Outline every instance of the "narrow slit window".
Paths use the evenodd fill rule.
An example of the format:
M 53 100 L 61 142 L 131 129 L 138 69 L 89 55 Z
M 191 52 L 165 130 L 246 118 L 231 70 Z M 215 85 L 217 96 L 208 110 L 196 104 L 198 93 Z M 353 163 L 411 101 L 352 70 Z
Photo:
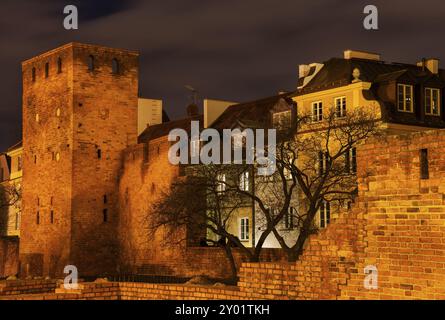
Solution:
M 420 171 L 421 179 L 423 180 L 425 180 L 429 179 L 429 169 L 428 154 L 428 150 L 426 149 L 421 149 L 420 154 Z
M 16 212 L 15 219 L 15 230 L 19 230 L 20 226 L 20 213 L 18 212 Z
M 118 60 L 114 58 L 112 61 L 112 73 L 115 74 L 119 74 L 119 62 Z
M 105 224 L 108 220 L 108 211 L 107 209 L 103 209 L 103 221 Z
M 35 82 L 36 80 L 36 69 L 34 66 L 32 69 L 32 82 Z
M 54 222 L 54 211 L 51 210 L 50 215 L 50 223 L 53 224 Z
M 107 204 L 108 200 L 107 195 L 104 195 L 103 198 L 103 203 L 106 204 Z
M 94 72 L 95 66 L 95 60 L 93 56 L 91 54 L 88 58 L 88 71 L 92 72 L 93 70 Z
M 58 59 L 57 65 L 58 73 L 62 73 L 62 60 L 63 59 L 59 58 Z
M 41 224 L 40 223 L 40 213 L 41 212 L 37 211 L 36 220 L 37 225 Z
M 48 78 L 49 76 L 49 65 L 48 61 L 45 65 L 45 78 Z
M 100 159 L 102 158 L 102 154 L 101 149 L 98 149 L 97 152 L 97 158 Z

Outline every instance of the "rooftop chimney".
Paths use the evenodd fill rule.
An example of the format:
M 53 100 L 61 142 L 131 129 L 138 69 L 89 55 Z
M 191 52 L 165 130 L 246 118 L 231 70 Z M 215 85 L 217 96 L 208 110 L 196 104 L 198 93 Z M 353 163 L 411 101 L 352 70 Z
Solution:
M 439 72 L 439 59 L 432 58 L 430 59 L 421 59 L 423 60 L 419 62 L 418 61 L 417 66 L 421 67 L 426 68 L 432 73 L 434 74 L 438 74 Z
M 344 53 L 344 59 L 348 59 L 347 60 L 355 58 L 358 59 L 363 59 L 367 60 L 380 61 L 380 54 L 373 53 L 362 51 L 349 50 L 345 50 Z

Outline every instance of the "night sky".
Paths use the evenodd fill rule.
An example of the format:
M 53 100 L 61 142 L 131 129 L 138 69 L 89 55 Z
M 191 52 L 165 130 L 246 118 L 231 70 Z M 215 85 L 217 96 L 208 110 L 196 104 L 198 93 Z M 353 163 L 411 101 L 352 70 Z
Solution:
M 164 108 L 172 119 L 183 116 L 190 99 L 184 85 L 189 84 L 198 90 L 201 98 L 211 98 L 242 102 L 272 95 L 281 90 L 295 90 L 299 64 L 324 61 L 334 56 L 341 56 L 344 49 L 368 50 L 382 54 L 383 60 L 414 63 L 425 57 L 435 57 L 443 60 L 441 68 L 445 66 L 445 2 L 441 0 L 387 0 L 383 1 L 361 0 L 172 0 L 153 1 L 131 0 L 72 1 L 50 0 L 2 0 L 0 24 L 0 64 L 1 68 L 0 105 L 0 152 L 21 139 L 21 61 L 71 41 L 76 41 L 140 51 L 140 97 L 164 99 Z M 368 4 L 375 4 L 379 10 L 379 31 L 368 31 L 363 28 L 363 8 Z M 79 12 L 79 30 L 64 30 L 63 25 L 63 7 L 69 4 L 77 5 Z

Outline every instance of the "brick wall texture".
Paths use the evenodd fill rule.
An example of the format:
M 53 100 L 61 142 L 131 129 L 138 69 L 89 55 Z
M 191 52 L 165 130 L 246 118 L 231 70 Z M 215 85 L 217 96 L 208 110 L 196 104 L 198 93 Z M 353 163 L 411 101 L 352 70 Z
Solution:
M 228 267 L 222 252 L 212 248 L 192 248 L 180 240 L 186 230 L 179 231 L 173 238 L 161 229 L 152 238 L 148 229 L 153 205 L 164 193 L 179 174 L 178 168 L 170 165 L 167 158 L 169 144 L 164 137 L 145 144 L 137 144 L 138 55 L 134 52 L 81 44 L 70 44 L 38 56 L 23 63 L 23 194 L 20 251 L 20 276 L 61 276 L 65 265 L 76 264 L 81 276 L 140 271 L 187 276 L 205 274 L 217 277 L 227 273 Z M 445 155 L 442 150 L 445 143 L 445 131 L 436 130 L 370 140 L 358 148 L 357 158 L 358 164 L 359 194 L 352 208 L 342 213 L 324 230 L 310 238 L 306 245 L 304 253 L 297 263 L 244 263 L 240 270 L 239 290 L 246 298 L 289 299 L 445 299 L 445 195 Z M 378 290 L 364 289 L 364 268 L 370 264 L 378 268 Z M 428 149 L 429 179 L 420 179 L 420 149 Z M 5 259 L 14 246 L 0 242 L 0 259 Z M 15 267 L 14 259 L 0 271 L 7 276 Z M 174 297 L 166 287 L 162 294 L 150 293 L 148 297 Z M 278 253 L 264 251 L 268 261 L 281 259 Z M 118 74 L 112 74 L 112 59 L 118 59 L 120 66 Z M 89 56 L 94 56 L 94 71 L 88 71 Z M 245 260 L 237 254 L 238 265 Z M 63 65 L 59 73 L 59 58 Z
M 227 278 L 230 274 L 230 267 L 223 249 L 216 247 L 195 247 L 186 230 L 179 231 L 173 236 L 161 229 L 157 230 L 153 235 L 151 217 L 155 214 L 152 206 L 168 192 L 170 186 L 179 176 L 178 167 L 170 164 L 168 160 L 168 151 L 170 144 L 165 136 L 145 144 L 140 144 L 127 148 L 124 153 L 124 160 L 119 179 L 119 224 L 118 229 L 119 241 L 119 270 L 124 273 L 132 273 L 158 275 L 171 275 L 183 277 L 191 277 L 199 275 L 204 275 L 216 278 Z M 265 249 L 261 256 L 264 261 L 276 261 L 284 258 L 281 250 L 273 249 Z M 234 257 L 238 268 L 248 259 L 234 248 Z
M 445 299 L 445 256 L 444 252 L 445 210 L 444 194 L 445 156 L 442 150 L 445 140 L 445 131 L 439 130 L 400 136 L 392 136 L 379 140 L 370 140 L 358 149 L 359 195 L 351 210 L 343 212 L 324 230 L 309 239 L 303 254 L 297 263 L 244 263 L 241 268 L 239 284 L 237 288 L 193 287 L 182 285 L 139 284 L 135 283 L 98 284 L 82 292 L 95 295 L 89 297 L 80 295 L 74 298 L 92 298 L 103 299 L 110 296 L 120 299 L 309 299 Z M 363 284 L 365 278 L 364 267 L 374 265 L 378 271 L 378 289 L 366 289 Z M 420 149 L 428 149 L 430 179 L 420 180 Z M 118 289 L 105 291 L 107 296 L 95 291 L 100 285 Z M 50 299 L 73 298 L 72 295 L 58 296 L 53 294 L 45 297 Z M 118 290 L 116 294 L 110 294 L 114 290 Z
M 19 241 L 17 237 L 0 237 L 0 278 L 6 278 L 10 276 L 17 276 L 19 269 Z
M 81 275 L 115 272 L 116 250 L 118 184 L 117 177 L 122 162 L 121 153 L 128 146 L 137 143 L 138 54 L 130 51 L 72 43 L 38 56 L 23 63 L 23 145 L 24 149 L 23 172 L 23 207 L 20 248 L 21 276 L 52 276 L 63 275 L 64 266 L 71 264 L 76 265 Z M 116 75 L 112 71 L 112 59 L 119 61 L 119 71 Z M 94 60 L 94 69 L 89 71 L 90 55 Z M 59 71 L 59 58 L 63 66 Z
M 445 196 L 445 157 L 442 151 L 445 144 L 445 131 L 439 130 L 400 136 L 393 136 L 369 141 L 358 149 L 359 196 L 352 209 L 343 213 L 324 230 L 309 239 L 303 255 L 296 264 L 246 264 L 242 266 L 240 283 L 241 289 L 251 293 L 251 298 L 290 299 L 445 299 Z M 378 290 L 365 289 L 364 284 L 365 277 L 364 268 L 370 264 L 378 268 Z M 429 165 L 429 180 L 420 180 L 420 149 L 428 149 Z

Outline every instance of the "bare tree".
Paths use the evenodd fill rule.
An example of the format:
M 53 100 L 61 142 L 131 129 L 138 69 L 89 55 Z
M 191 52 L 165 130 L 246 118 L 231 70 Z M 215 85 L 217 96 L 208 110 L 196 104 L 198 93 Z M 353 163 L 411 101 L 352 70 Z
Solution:
M 323 120 L 313 124 L 311 117 L 306 115 L 294 116 L 291 127 L 279 131 L 276 153 L 276 171 L 272 176 L 264 177 L 255 175 L 257 165 L 199 165 L 191 167 L 188 175 L 175 183 L 156 205 L 153 225 L 154 229 L 167 225 L 170 230 L 193 226 L 203 231 L 205 241 L 214 241 L 209 235 L 209 231 L 225 241 L 220 242 L 232 266 L 232 277 L 236 276 L 236 268 L 231 247 L 238 247 L 252 263 L 260 260 L 261 252 L 269 236 L 275 237 L 290 261 L 296 261 L 302 253 L 307 238 L 319 230 L 315 223 L 315 218 L 321 207 L 327 202 L 335 204 L 339 209 L 354 200 L 357 190 L 355 155 L 355 147 L 367 138 L 378 134 L 379 123 L 373 112 L 357 109 L 340 118 L 333 109 Z M 252 248 L 246 247 L 232 230 L 233 218 L 240 208 L 249 207 L 255 209 L 255 233 L 259 230 Z M 245 188 L 240 182 L 240 177 L 245 172 L 250 172 L 251 188 Z
M 0 233 L 6 233 L 8 228 L 9 212 L 9 208 L 14 207 L 20 214 L 21 208 L 21 186 L 17 183 L 5 182 L 0 184 Z
M 233 188 L 229 188 L 238 178 L 244 168 L 248 169 L 250 167 L 231 165 L 222 166 L 218 165 L 199 165 L 187 167 L 187 176 L 178 179 L 153 207 L 154 214 L 151 218 L 150 230 L 154 231 L 164 228 L 172 237 L 178 239 L 178 229 L 187 230 L 187 232 L 179 232 L 184 237 L 190 237 L 191 235 L 203 245 L 210 243 L 223 248 L 231 268 L 231 279 L 235 280 L 237 276 L 237 269 L 232 250 L 233 246 L 239 248 L 250 261 L 258 261 L 259 249 L 253 251 L 241 241 L 231 228 L 238 212 L 244 208 L 250 208 L 251 204 L 249 199 Z M 182 240 L 191 240 L 189 239 L 182 238 Z
M 276 171 L 271 177 L 255 177 L 254 188 L 245 191 L 236 181 L 225 182 L 228 194 L 249 198 L 257 209 L 255 219 L 256 228 L 261 230 L 254 248 L 252 261 L 259 261 L 261 251 L 267 238 L 273 234 L 290 261 L 296 261 L 302 253 L 307 238 L 319 229 L 315 224 L 315 218 L 321 207 L 328 204 L 332 206 L 332 210 L 339 210 L 354 201 L 357 191 L 356 164 L 355 160 L 356 154 L 355 147 L 368 138 L 379 134 L 379 122 L 374 112 L 361 109 L 350 111 L 346 116 L 338 117 L 336 110 L 331 109 L 321 122 L 314 123 L 311 116 L 301 115 L 292 119 L 292 127 L 279 131 L 276 155 Z
M 293 243 L 287 242 L 275 227 L 273 233 L 288 257 L 288 261 L 296 261 L 302 253 L 307 238 L 318 229 L 314 223 L 314 219 L 322 206 L 333 204 L 333 208 L 340 210 L 354 201 L 358 188 L 356 173 L 357 169 L 356 160 L 356 147 L 370 137 L 380 135 L 379 121 L 373 112 L 362 109 L 357 109 L 340 118 L 333 108 L 320 124 L 316 125 L 308 123 L 308 117 L 300 123 L 296 131 L 290 138 L 279 144 L 277 154 L 277 173 L 282 177 L 286 176 L 285 172 L 288 172 L 288 180 L 298 185 L 298 196 L 299 204 L 291 219 L 293 219 L 299 235 Z M 288 208 L 284 205 L 275 218 L 278 222 L 285 217 Z M 289 194 L 287 184 L 282 183 L 284 195 Z

